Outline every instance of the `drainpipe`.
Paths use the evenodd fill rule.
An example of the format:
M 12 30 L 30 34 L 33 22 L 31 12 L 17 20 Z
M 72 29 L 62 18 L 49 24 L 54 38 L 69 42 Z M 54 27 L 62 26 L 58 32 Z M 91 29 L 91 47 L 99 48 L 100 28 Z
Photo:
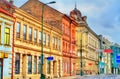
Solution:
M 14 20 L 13 28 L 13 32 L 12 45 L 12 74 L 11 79 L 14 79 L 14 75 L 13 77 L 14 71 L 14 36 L 15 28 L 16 18 L 14 17 L 13 16 Z
M 71 37 L 71 33 L 72 35 L 71 31 L 72 33 L 71 26 L 72 21 L 70 21 L 70 76 L 72 76 L 71 71 L 72 67 L 71 69 L 71 60 L 72 56 L 71 52 L 72 54 L 72 49 L 71 44 L 72 46 Z

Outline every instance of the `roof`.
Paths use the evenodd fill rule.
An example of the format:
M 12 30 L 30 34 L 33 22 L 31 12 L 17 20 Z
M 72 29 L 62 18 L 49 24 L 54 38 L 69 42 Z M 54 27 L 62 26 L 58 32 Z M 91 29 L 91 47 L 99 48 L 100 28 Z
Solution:
M 30 0 L 28 1 L 19 8 L 25 11 L 38 18 L 41 20 L 42 14 L 42 7 L 43 9 L 42 5 L 44 5 L 44 22 L 45 22 L 51 25 L 52 26 L 54 26 L 60 29 L 62 29 L 62 24 L 61 26 L 62 22 L 62 19 L 63 13 L 62 13 L 51 7 L 47 5 L 46 5 L 38 0 Z
M 0 12 L 4 13 L 4 14 L 9 16 L 12 17 L 13 17 L 14 6 L 12 4 L 5 0 L 0 0 Z

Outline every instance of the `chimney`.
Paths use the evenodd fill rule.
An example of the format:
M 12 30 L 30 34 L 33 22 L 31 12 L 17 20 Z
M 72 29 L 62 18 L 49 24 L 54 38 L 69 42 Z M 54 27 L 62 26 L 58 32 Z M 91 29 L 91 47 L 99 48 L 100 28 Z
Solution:
M 12 4 L 15 2 L 12 0 L 8 1 Z

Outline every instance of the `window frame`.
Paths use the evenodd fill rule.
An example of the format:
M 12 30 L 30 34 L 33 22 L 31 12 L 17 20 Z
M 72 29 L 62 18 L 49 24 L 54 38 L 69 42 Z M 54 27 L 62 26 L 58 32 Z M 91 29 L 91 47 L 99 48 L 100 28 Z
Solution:
M 23 40 L 27 40 L 27 25 L 25 23 L 23 26 Z
M 22 30 L 20 28 L 21 28 L 21 23 L 20 22 L 17 22 L 17 24 L 16 24 L 16 38 L 20 38 L 20 31 Z M 19 24 L 19 25 L 18 25 Z M 18 30 L 19 30 L 19 31 Z M 17 32 L 18 31 L 18 32 Z
M 29 27 L 29 41 L 32 41 L 32 27 Z
M 28 55 L 28 70 L 28 74 L 32 74 L 32 59 L 32 55 Z M 29 59 L 30 56 L 31 58 Z M 29 65 L 30 63 L 30 67 Z
M 10 28 L 6 27 L 5 26 L 4 38 L 4 44 L 6 45 L 10 45 Z M 8 33 L 6 32 L 7 28 L 9 32 Z

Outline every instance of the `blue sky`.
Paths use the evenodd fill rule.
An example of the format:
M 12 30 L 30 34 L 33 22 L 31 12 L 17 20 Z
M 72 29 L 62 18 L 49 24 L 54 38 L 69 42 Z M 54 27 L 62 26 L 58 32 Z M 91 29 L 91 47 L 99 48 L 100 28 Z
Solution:
M 48 6 L 50 6 L 65 14 L 69 14 L 70 11 L 74 9 L 75 5 L 75 1 L 77 5 L 77 7 L 81 12 L 83 16 L 87 16 L 87 22 L 89 26 L 93 31 L 99 35 L 100 34 L 104 35 L 104 36 L 110 40 L 110 41 L 115 42 L 120 44 L 120 4 L 119 6 L 120 0 L 53 0 L 57 2 L 55 3 L 57 4 L 52 4 Z M 20 6 L 26 2 L 28 0 L 14 0 L 14 4 L 19 7 Z M 42 1 L 44 3 L 46 3 L 52 1 L 52 0 L 39 0 Z

